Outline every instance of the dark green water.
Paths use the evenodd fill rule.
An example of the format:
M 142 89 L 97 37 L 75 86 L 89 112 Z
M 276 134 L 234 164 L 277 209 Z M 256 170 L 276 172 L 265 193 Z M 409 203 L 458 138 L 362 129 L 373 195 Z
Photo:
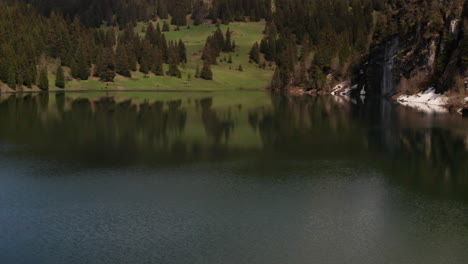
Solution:
M 216 92 L 210 93 L 144 92 L 131 93 L 97 94 L 88 93 L 0 95 L 0 263 L 343 263 L 467 263 L 468 255 L 468 122 L 457 116 L 424 114 L 380 100 L 345 102 L 332 97 L 288 97 L 260 92 Z

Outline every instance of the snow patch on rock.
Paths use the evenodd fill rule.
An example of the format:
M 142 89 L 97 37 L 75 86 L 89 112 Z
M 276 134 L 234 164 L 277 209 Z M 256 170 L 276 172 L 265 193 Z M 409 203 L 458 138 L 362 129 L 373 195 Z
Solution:
M 442 94 L 436 94 L 434 88 L 430 88 L 425 91 L 419 93 L 415 95 L 402 95 L 397 98 L 397 100 L 400 104 L 418 109 L 420 111 L 428 113 L 445 113 L 449 111 L 445 107 L 448 103 L 448 97 Z
M 331 94 L 335 96 L 349 96 L 351 95 L 351 91 L 356 89 L 358 88 L 358 84 L 351 86 L 349 82 L 346 81 L 339 84 L 334 87 L 333 88 Z M 362 94 L 362 90 L 360 95 L 365 95 L 363 94 Z

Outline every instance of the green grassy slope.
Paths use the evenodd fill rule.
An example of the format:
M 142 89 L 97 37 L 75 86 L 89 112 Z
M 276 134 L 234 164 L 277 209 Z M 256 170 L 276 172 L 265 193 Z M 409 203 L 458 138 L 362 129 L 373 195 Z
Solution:
M 257 65 L 248 63 L 248 52 L 255 41 L 260 41 L 262 37 L 262 32 L 265 26 L 265 22 L 243 22 L 241 23 L 232 23 L 228 25 L 221 25 L 221 29 L 224 33 L 228 27 L 232 32 L 232 39 L 236 42 L 237 48 L 236 52 L 231 53 L 233 63 L 221 62 L 212 66 L 213 76 L 213 80 L 194 79 L 196 65 L 202 66 L 201 55 L 205 42 L 206 38 L 216 30 L 216 26 L 212 24 L 201 25 L 197 26 L 183 27 L 178 31 L 174 31 L 174 26 L 171 26 L 171 32 L 165 32 L 167 40 L 176 40 L 183 39 L 187 49 L 188 63 L 181 69 L 183 73 L 181 78 L 162 76 L 157 76 L 150 74 L 145 78 L 144 74 L 137 72 L 132 72 L 132 78 L 116 77 L 114 84 L 108 86 L 106 89 L 135 89 L 147 90 L 151 89 L 162 90 L 221 90 L 244 89 L 262 89 L 268 84 L 273 72 L 273 68 L 261 69 Z M 82 82 L 73 81 L 68 85 L 73 89 L 80 87 L 90 89 L 103 89 L 107 85 L 94 79 Z M 134 29 L 142 35 L 142 27 L 146 27 L 146 24 L 141 23 Z M 223 52 L 219 58 L 228 58 L 229 54 Z M 243 72 L 237 71 L 239 64 L 243 66 Z M 186 79 L 189 73 L 192 77 L 191 80 Z M 159 21 L 161 26 L 163 21 Z
M 236 43 L 236 51 L 231 53 L 233 63 L 219 62 L 222 57 L 229 57 L 229 53 L 222 53 L 218 60 L 218 65 L 212 65 L 213 80 L 206 80 L 194 78 L 196 65 L 202 66 L 201 54 L 207 37 L 217 29 L 215 24 L 205 24 L 193 27 L 193 22 L 189 19 L 190 27 L 181 27 L 179 31 L 174 31 L 175 27 L 171 25 L 171 32 L 165 32 L 167 40 L 177 40 L 182 39 L 186 45 L 188 61 L 184 68 L 180 68 L 182 72 L 182 78 L 163 76 L 156 76 L 151 73 L 147 76 L 139 72 L 132 72 L 132 78 L 126 78 L 122 76 L 116 76 L 114 83 L 104 83 L 93 77 L 86 81 L 71 80 L 69 70 L 65 66 L 65 72 L 68 80 L 65 90 L 188 90 L 207 91 L 244 89 L 255 90 L 262 89 L 268 85 L 273 73 L 273 66 L 265 69 L 260 69 L 257 64 L 249 64 L 248 54 L 254 42 L 261 40 L 265 22 L 238 22 L 220 26 L 224 34 L 228 26 L 232 33 L 232 38 Z M 49 82 L 51 91 L 62 90 L 54 87 L 55 76 L 52 72 L 57 68 L 53 63 L 49 63 Z M 139 23 L 134 30 L 140 34 L 144 34 L 142 29 L 148 25 L 145 23 Z M 4 84 L 0 84 L 0 89 L 4 92 L 13 91 Z M 36 86 L 30 89 L 23 86 L 23 91 L 40 91 Z M 238 71 L 238 65 L 242 65 L 243 71 Z M 188 80 L 188 73 L 193 77 Z M 163 19 L 159 24 L 162 26 Z

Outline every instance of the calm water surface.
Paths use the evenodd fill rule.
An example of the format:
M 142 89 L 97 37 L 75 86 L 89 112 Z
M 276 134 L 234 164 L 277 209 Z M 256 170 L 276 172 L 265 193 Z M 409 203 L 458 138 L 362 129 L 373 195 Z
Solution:
M 0 263 L 295 263 L 468 263 L 468 120 L 446 114 L 428 115 L 384 101 L 371 99 L 349 102 L 333 97 L 289 97 L 261 92 L 194 92 L 88 93 L 0 95 Z

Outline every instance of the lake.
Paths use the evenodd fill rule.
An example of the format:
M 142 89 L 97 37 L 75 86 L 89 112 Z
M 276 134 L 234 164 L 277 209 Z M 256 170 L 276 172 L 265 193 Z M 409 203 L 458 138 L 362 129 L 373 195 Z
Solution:
M 0 263 L 337 263 L 467 263 L 468 253 L 468 120 L 451 114 L 427 114 L 377 98 L 350 99 L 328 96 L 291 97 L 259 91 L 226 91 L 222 92 L 140 92 L 12 94 L 0 94 Z

